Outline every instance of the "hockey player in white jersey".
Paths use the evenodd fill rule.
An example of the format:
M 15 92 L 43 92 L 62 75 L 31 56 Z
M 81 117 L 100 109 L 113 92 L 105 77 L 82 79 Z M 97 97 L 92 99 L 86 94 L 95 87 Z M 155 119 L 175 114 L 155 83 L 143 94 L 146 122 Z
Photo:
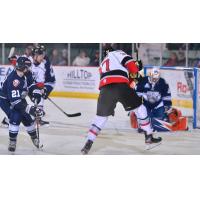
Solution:
M 40 103 L 38 104 L 39 108 L 43 110 L 44 112 L 44 100 L 48 98 L 49 95 L 53 89 L 55 85 L 55 76 L 52 65 L 51 64 L 48 58 L 45 54 L 45 50 L 44 46 L 40 45 L 39 45 L 33 49 L 32 52 L 32 57 L 33 61 L 32 62 L 31 69 L 33 76 L 35 82 L 39 89 L 42 94 L 42 97 Z M 50 123 L 42 120 L 40 122 L 41 125 L 48 124 Z
M 129 85 L 129 78 L 130 74 L 135 74 L 142 69 L 142 63 L 134 61 L 132 57 L 128 55 L 124 52 L 120 50 L 115 50 L 111 47 L 105 49 L 105 57 L 99 68 L 100 76 L 100 82 L 99 86 L 100 92 L 97 105 L 97 112 L 93 122 L 88 132 L 87 140 L 84 146 L 81 151 L 83 154 L 87 154 L 91 148 L 94 141 L 101 130 L 105 125 L 108 119 L 108 116 L 113 115 L 114 117 L 114 112 L 117 102 L 121 103 L 126 111 L 134 111 L 137 115 L 140 125 L 144 131 L 145 135 L 145 144 L 159 143 L 163 138 L 154 138 L 152 132 L 153 131 L 150 125 L 150 120 L 147 114 L 147 111 L 144 105 L 142 105 L 142 98 L 138 96 L 135 90 L 131 89 Z

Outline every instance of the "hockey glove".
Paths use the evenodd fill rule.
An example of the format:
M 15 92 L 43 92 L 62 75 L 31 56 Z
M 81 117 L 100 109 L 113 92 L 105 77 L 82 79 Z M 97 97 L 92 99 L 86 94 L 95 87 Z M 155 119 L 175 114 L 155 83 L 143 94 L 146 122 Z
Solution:
M 143 69 L 143 64 L 141 60 L 137 60 L 136 63 L 138 67 L 139 71 Z
M 31 101 L 38 104 L 40 103 L 42 97 L 42 93 L 40 89 L 36 89 L 34 90 L 33 91 L 31 97 Z
M 28 94 L 28 92 L 27 91 L 23 91 L 21 94 L 21 98 L 24 99 L 25 99 Z
M 143 77 L 142 76 L 138 71 L 137 73 L 133 73 L 135 74 L 131 73 L 129 75 L 129 82 L 132 83 L 130 82 L 134 81 L 136 85 L 140 80 L 142 80 Z
M 43 115 L 43 111 L 35 106 L 31 106 L 29 104 L 26 108 L 26 113 L 27 113 L 35 117 L 40 117 L 40 119 Z

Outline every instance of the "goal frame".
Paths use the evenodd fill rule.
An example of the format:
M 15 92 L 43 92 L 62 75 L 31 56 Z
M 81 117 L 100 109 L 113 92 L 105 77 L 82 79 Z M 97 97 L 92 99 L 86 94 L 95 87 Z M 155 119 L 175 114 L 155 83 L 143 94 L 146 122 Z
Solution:
M 193 117 L 192 121 L 193 127 L 194 129 L 199 128 L 200 128 L 200 120 L 198 124 L 198 100 L 200 100 L 199 97 L 200 93 L 199 95 L 200 77 L 200 69 L 196 67 L 188 68 L 190 67 L 169 66 L 160 66 L 146 65 L 148 66 L 144 66 L 144 76 L 148 75 L 147 74 L 148 69 L 150 69 L 154 67 L 158 67 L 162 70 L 174 70 L 178 71 L 180 70 L 186 72 L 192 72 L 193 74 L 194 82 L 191 90 L 192 106 L 192 117 Z M 200 113 L 199 114 L 200 116 Z

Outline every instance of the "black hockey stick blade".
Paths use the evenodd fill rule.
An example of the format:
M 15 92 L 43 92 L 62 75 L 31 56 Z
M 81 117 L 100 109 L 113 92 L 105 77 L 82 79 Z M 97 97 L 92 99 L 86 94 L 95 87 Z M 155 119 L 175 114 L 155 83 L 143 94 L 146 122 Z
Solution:
M 81 115 L 80 111 L 79 113 L 69 114 L 63 111 L 63 109 L 58 106 L 52 99 L 48 97 L 47 99 L 53 104 L 56 106 L 54 107 L 56 107 L 64 114 L 68 117 L 76 117 L 81 116 Z
M 65 115 L 69 117 L 76 117 L 81 116 L 81 113 L 79 112 L 80 113 L 68 114 L 65 112 L 64 113 Z

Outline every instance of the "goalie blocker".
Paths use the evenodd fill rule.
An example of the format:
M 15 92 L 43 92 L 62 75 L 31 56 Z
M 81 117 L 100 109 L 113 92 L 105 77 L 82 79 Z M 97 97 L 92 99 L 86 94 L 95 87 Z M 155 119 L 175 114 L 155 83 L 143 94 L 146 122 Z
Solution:
M 151 124 L 154 130 L 158 132 L 175 131 L 187 131 L 188 129 L 188 118 L 182 115 L 181 111 L 175 108 L 172 108 L 167 114 L 168 117 L 168 121 L 161 120 L 156 118 L 152 118 L 151 120 Z M 131 112 L 130 115 L 130 119 L 131 127 L 135 129 L 137 129 L 139 128 L 137 120 L 137 118 L 134 112 Z

